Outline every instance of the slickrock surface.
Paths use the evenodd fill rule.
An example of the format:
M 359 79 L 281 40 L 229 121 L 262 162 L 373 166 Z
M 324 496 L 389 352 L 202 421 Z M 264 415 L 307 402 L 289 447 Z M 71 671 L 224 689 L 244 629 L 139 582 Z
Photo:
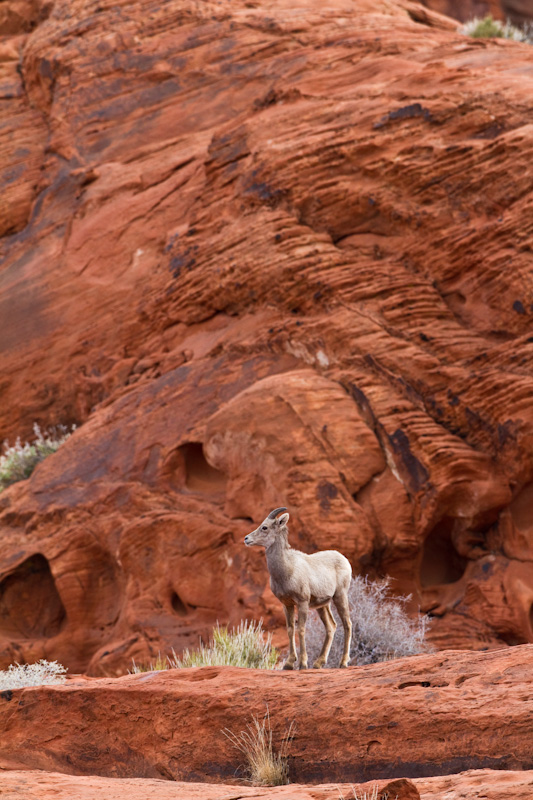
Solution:
M 3 800 L 16 800 L 21 797 L 27 800 L 47 800 L 50 796 L 57 800 L 70 800 L 74 797 L 78 800 L 114 800 L 118 797 L 126 797 L 130 800 L 213 800 L 243 800 L 247 798 L 266 800 L 340 800 L 353 800 L 354 790 L 361 795 L 374 791 L 375 783 L 359 786 L 335 784 L 331 785 L 307 787 L 299 785 L 276 787 L 253 787 L 240 784 L 231 786 L 143 779 L 109 779 L 98 777 L 75 777 L 54 773 L 14 771 L 0 774 L 0 788 Z M 399 800 L 419 800 L 420 795 L 414 783 L 404 779 L 388 782 L 378 782 L 378 800 L 388 800 L 393 797 Z
M 423 800 L 471 800 L 517 800 L 529 800 L 533 795 L 533 771 L 521 771 L 471 770 L 455 775 L 414 780 Z
M 533 47 L 509 42 L 474 41 L 455 33 L 456 22 L 407 0 L 267 0 L 263 2 L 63 0 L 27 4 L 6 0 L 1 52 L 0 201 L 0 391 L 0 439 L 31 436 L 33 423 L 79 425 L 71 439 L 27 480 L 0 494 L 0 666 L 41 657 L 57 658 L 72 670 L 113 676 L 159 652 L 195 644 L 215 623 L 262 616 L 273 627 L 283 625 L 279 605 L 269 592 L 263 555 L 243 548 L 242 539 L 274 506 L 290 506 L 292 542 L 304 549 L 336 547 L 348 555 L 357 573 L 394 576 L 396 588 L 435 616 L 431 637 L 439 647 L 486 648 L 533 641 L 533 418 L 532 125 Z
M 133 675 L 114 679 L 73 679 L 61 686 L 45 686 L 0 693 L 0 769 L 38 769 L 75 774 L 217 782 L 234 780 L 243 757 L 222 733 L 225 728 L 237 734 L 256 716 L 261 720 L 268 706 L 276 747 L 292 721 L 296 725 L 288 764 L 293 783 L 365 781 L 443 775 L 472 769 L 533 770 L 533 693 L 530 679 L 533 662 L 533 644 L 484 653 L 449 651 L 348 670 L 320 670 L 297 673 L 210 667 Z
M 355 790 L 359 796 L 370 795 L 374 788 L 375 781 L 364 785 L 342 784 L 308 786 L 293 784 L 289 786 L 261 788 L 244 785 L 221 785 L 177 782 L 149 779 L 113 779 L 94 776 L 69 776 L 58 773 L 19 771 L 0 772 L 0 789 L 4 800 L 70 800 L 74 797 L 78 800 L 114 800 L 118 797 L 127 797 L 131 800 L 228 800 L 255 798 L 265 800 L 338 800 L 342 797 L 346 800 L 353 800 Z M 533 789 L 533 771 L 515 771 L 474 770 L 454 775 L 408 781 L 378 782 L 378 791 L 381 796 L 386 792 L 400 800 L 457 800 L 530 800 Z

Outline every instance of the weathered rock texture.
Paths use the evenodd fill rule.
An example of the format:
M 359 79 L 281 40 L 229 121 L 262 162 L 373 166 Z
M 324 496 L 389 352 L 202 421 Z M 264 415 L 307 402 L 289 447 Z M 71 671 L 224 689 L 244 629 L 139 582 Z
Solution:
M 263 556 L 243 549 L 242 538 L 274 505 L 290 507 L 293 543 L 305 549 L 337 547 L 350 558 L 356 572 L 390 576 L 435 618 L 432 635 L 436 645 L 483 648 L 533 641 L 533 404 L 532 274 L 533 48 L 515 43 L 474 41 L 455 33 L 455 23 L 409 0 L 275 0 L 236 2 L 71 0 L 26 4 L 7 0 L 1 47 L 0 212 L 1 438 L 31 435 L 32 424 L 78 424 L 77 432 L 27 480 L 0 494 L 0 665 L 47 655 L 74 669 L 112 676 L 150 655 L 196 643 L 215 623 L 262 616 L 272 625 L 282 624 L 279 605 L 269 591 Z
M 533 695 L 530 684 L 533 644 L 484 653 L 452 651 L 345 670 L 321 670 L 298 673 L 211 667 L 134 675 L 112 679 L 74 679 L 61 686 L 46 686 L 0 693 L 0 769 L 40 769 L 74 774 L 219 782 L 233 780 L 243 756 L 222 733 L 225 728 L 237 734 L 256 716 L 261 720 L 268 706 L 275 747 L 293 721 L 295 729 L 288 765 L 293 783 L 365 781 L 440 775 L 472 769 L 533 770 Z

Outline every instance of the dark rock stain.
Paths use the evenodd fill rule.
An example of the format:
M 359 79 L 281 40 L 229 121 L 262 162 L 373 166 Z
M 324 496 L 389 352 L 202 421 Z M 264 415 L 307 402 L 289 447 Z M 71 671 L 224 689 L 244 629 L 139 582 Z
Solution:
M 335 499 L 338 495 L 338 490 L 335 485 L 327 481 L 322 481 L 317 487 L 316 492 L 316 496 L 319 501 L 321 508 L 325 511 L 329 511 L 331 505 L 331 501 Z
M 380 121 L 374 124 L 374 129 L 378 129 L 393 121 L 410 119 L 420 117 L 427 121 L 434 121 L 430 111 L 419 103 L 415 103 L 400 108 L 390 112 L 382 117 Z
M 393 449 L 394 453 L 399 459 L 403 467 L 409 478 L 409 484 L 412 491 L 416 493 L 429 481 L 429 474 L 427 470 L 411 451 L 409 441 L 407 436 L 401 429 L 397 429 L 388 439 Z

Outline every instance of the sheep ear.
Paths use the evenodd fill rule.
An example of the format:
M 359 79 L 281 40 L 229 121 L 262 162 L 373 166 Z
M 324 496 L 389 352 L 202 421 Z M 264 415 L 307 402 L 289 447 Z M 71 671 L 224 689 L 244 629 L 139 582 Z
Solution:
M 289 519 L 289 513 L 283 513 L 277 520 L 278 524 L 280 527 L 287 523 Z

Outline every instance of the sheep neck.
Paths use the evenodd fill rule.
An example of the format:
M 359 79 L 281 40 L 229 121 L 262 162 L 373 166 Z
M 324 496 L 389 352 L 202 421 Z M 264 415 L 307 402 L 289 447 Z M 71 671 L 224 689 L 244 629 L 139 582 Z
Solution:
M 267 566 L 270 574 L 274 578 L 283 576 L 289 568 L 290 560 L 288 556 L 291 549 L 287 538 L 288 534 L 280 534 L 275 541 L 266 551 Z

